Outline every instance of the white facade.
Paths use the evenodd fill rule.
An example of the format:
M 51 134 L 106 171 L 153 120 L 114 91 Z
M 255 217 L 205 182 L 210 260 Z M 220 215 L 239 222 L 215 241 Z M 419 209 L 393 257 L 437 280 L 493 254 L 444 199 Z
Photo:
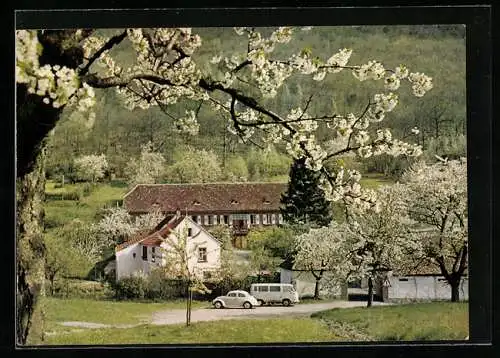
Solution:
M 300 298 L 309 297 L 314 297 L 315 285 L 316 281 L 314 277 L 311 272 L 307 271 L 299 271 L 291 270 L 280 268 L 280 283 L 289 283 L 293 284 Z M 326 287 L 326 285 L 322 285 L 321 283 L 325 283 L 329 277 L 329 273 L 324 273 L 324 276 L 320 283 L 320 296 L 341 296 L 341 290 L 340 286 L 336 287 Z
M 444 277 L 440 276 L 393 276 L 388 279 L 388 299 L 404 299 L 413 300 L 417 299 L 428 300 L 449 300 L 451 297 L 451 288 Z M 468 300 L 468 278 L 462 278 L 459 290 L 460 300 Z
M 191 233 L 187 240 L 188 267 L 191 272 L 203 278 L 204 272 L 212 271 L 220 267 L 221 243 L 205 230 L 187 217 L 173 229 L 174 233 Z M 141 273 L 147 275 L 152 269 L 161 265 L 165 265 L 168 258 L 166 253 L 176 236 L 170 233 L 161 244 L 161 247 L 145 246 L 140 241 L 122 249 L 116 252 L 116 279 L 119 279 Z M 143 256 L 144 250 L 147 250 L 147 257 Z

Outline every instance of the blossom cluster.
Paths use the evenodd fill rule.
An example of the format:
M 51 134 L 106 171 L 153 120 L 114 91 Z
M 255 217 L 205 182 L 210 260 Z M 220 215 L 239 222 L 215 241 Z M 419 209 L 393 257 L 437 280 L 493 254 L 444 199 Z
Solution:
M 194 111 L 190 110 L 185 112 L 186 116 L 177 119 L 176 122 L 177 129 L 182 133 L 184 133 L 192 135 L 197 135 L 199 131 L 199 124 L 197 120 L 196 119 L 196 115 Z

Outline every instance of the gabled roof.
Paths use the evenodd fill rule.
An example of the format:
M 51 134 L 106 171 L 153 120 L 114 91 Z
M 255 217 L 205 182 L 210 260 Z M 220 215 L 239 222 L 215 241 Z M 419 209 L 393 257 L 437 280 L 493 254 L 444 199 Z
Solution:
M 160 242 L 174 229 L 187 217 L 184 216 L 168 216 L 163 220 L 152 230 L 148 231 L 143 231 L 136 234 L 130 239 L 123 243 L 115 247 L 115 252 L 120 251 L 134 244 L 142 242 L 144 244 L 148 246 L 157 246 L 156 243 Z M 166 222 L 167 218 L 169 220 Z
M 139 232 L 130 239 L 123 243 L 115 247 L 115 252 L 120 251 L 134 244 L 139 243 L 145 246 L 160 246 L 164 240 L 179 224 L 185 220 L 187 220 L 196 226 L 211 238 L 219 243 L 221 242 L 212 235 L 202 226 L 193 221 L 189 216 L 182 215 L 176 216 L 169 215 L 163 220 L 152 230 Z
M 183 213 L 191 214 L 213 212 L 252 212 L 279 211 L 280 207 L 281 194 L 287 190 L 287 183 L 204 183 L 200 184 L 139 184 L 125 195 L 123 205 L 129 213 L 144 213 L 158 207 L 162 212 L 173 213 L 179 210 Z

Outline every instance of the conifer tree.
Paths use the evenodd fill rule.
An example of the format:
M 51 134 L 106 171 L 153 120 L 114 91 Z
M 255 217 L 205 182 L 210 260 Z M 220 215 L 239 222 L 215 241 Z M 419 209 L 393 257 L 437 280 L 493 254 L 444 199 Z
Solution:
M 281 201 L 282 205 L 281 212 L 285 221 L 292 224 L 305 223 L 315 226 L 328 226 L 332 219 L 332 214 L 330 204 L 326 199 L 324 191 L 319 187 L 319 175 L 314 171 L 308 168 L 305 163 L 306 158 L 302 157 L 292 163 L 290 171 L 290 177 L 287 192 L 282 195 Z

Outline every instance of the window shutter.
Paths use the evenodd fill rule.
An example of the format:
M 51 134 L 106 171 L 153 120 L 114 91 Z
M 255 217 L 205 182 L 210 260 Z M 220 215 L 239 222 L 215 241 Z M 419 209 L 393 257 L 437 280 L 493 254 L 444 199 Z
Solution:
M 267 214 L 263 214 L 263 218 L 262 216 L 263 221 L 263 225 L 267 225 Z
M 207 225 L 209 224 L 209 220 L 208 215 L 205 215 L 204 218 L 204 224 Z
M 282 214 L 278 214 L 278 223 L 281 224 L 283 223 L 283 218 Z
M 229 225 L 231 226 L 233 223 L 233 215 L 229 215 Z
M 271 224 L 275 225 L 276 223 L 276 216 L 275 214 L 271 214 Z
M 223 215 L 219 215 L 219 224 L 223 225 L 224 223 L 224 216 Z
M 255 217 L 255 224 L 258 225 L 260 224 L 260 214 L 256 214 Z
M 217 222 L 218 216 L 217 215 L 213 215 L 213 225 L 217 225 L 218 223 Z
M 199 215 L 198 214 L 196 222 L 201 225 L 202 223 L 203 225 L 202 219 L 203 218 Z

